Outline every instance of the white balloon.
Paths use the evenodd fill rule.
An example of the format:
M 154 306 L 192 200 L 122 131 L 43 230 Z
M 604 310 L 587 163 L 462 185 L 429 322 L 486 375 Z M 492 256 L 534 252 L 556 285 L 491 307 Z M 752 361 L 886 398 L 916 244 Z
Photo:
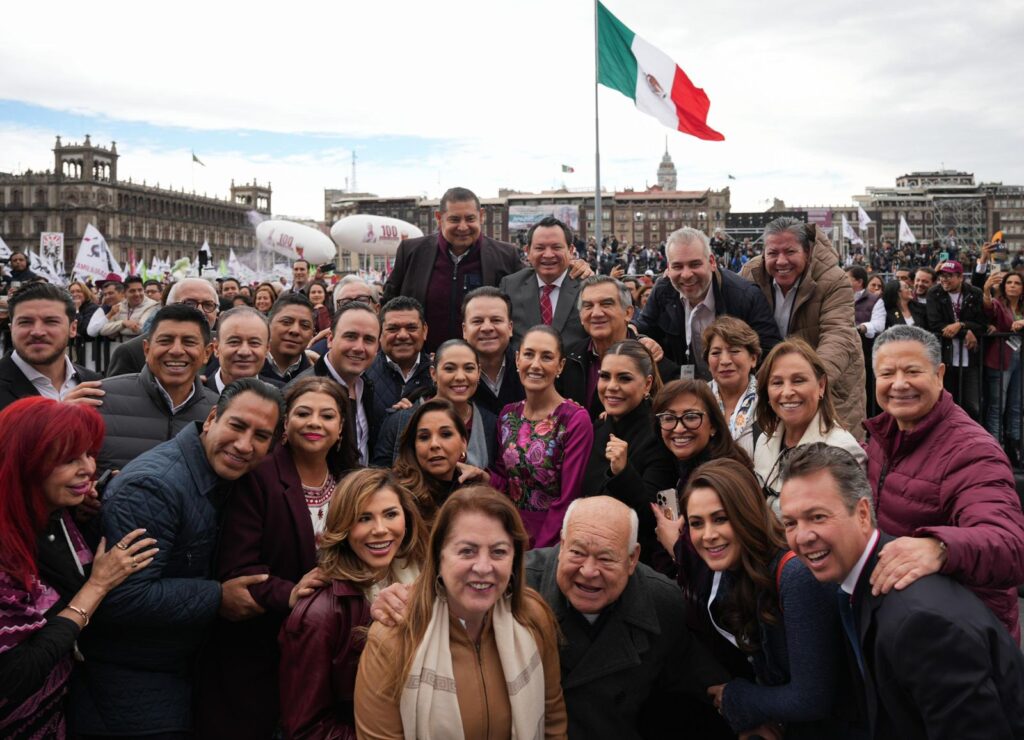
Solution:
M 303 259 L 314 265 L 319 265 L 335 261 L 337 251 L 335 245 L 327 235 L 314 228 L 286 220 L 272 219 L 261 222 L 256 228 L 256 237 L 261 244 L 293 259 Z
M 423 236 L 423 232 L 417 227 L 405 221 L 389 217 L 361 214 L 344 217 L 331 227 L 331 236 L 340 249 L 349 253 L 388 256 L 394 257 L 401 240 Z

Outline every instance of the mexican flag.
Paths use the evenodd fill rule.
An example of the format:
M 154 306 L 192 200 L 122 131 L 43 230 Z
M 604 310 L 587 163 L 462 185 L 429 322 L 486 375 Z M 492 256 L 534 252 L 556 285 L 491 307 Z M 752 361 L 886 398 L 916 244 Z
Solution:
M 613 15 L 599 1 L 597 5 L 598 41 L 598 83 L 619 91 L 633 100 L 638 109 L 653 116 L 669 127 L 705 140 L 722 141 L 725 137 L 708 126 L 706 120 L 710 102 L 703 90 L 694 86 L 685 73 L 666 55 L 635 34 Z

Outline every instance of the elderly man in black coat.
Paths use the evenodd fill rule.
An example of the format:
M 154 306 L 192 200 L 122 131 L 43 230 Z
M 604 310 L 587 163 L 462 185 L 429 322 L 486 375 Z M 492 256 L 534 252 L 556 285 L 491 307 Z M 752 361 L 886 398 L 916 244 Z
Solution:
M 635 322 L 640 333 L 656 340 L 663 348 L 666 356 L 679 365 L 688 376 L 711 380 L 710 372 L 703 360 L 703 349 L 700 345 L 701 332 L 719 315 L 729 315 L 744 320 L 758 335 L 764 357 L 782 338 L 773 317 L 773 310 L 757 286 L 732 272 L 719 268 L 706 235 L 697 229 L 683 228 L 672 233 L 667 240 L 666 253 L 668 264 L 665 275 L 655 285 L 644 308 Z

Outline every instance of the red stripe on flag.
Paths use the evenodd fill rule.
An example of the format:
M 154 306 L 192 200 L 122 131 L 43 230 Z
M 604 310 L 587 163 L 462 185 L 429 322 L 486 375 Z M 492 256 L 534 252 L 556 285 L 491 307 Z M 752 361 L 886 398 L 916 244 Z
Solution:
M 677 65 L 671 92 L 671 98 L 676 108 L 677 116 L 679 120 L 678 130 L 705 140 L 720 141 L 726 139 L 723 135 L 709 127 L 706 122 L 707 114 L 710 106 L 710 102 L 703 89 L 695 87 L 683 70 Z

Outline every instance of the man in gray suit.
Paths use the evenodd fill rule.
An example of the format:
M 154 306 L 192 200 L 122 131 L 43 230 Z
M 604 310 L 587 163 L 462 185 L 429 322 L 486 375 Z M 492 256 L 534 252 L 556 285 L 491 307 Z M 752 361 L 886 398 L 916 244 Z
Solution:
M 512 304 L 513 346 L 518 347 L 526 331 L 536 324 L 548 324 L 561 334 L 564 345 L 569 346 L 586 337 L 577 308 L 577 301 L 581 282 L 570 275 L 572 232 L 568 226 L 553 216 L 548 216 L 533 225 L 527 235 L 527 258 L 531 266 L 503 278 L 498 288 L 510 298 Z

